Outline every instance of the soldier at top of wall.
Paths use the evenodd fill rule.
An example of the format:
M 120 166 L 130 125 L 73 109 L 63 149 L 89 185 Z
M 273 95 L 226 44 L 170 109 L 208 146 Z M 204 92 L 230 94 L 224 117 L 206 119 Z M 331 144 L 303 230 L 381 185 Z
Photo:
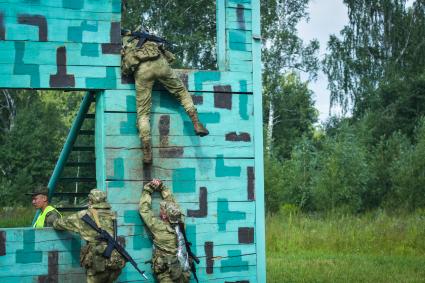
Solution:
M 188 92 L 183 83 L 169 64 L 175 60 L 175 55 L 165 49 L 164 44 L 166 41 L 147 32 L 139 28 L 139 31 L 132 32 L 128 30 L 122 30 L 123 38 L 122 61 L 121 68 L 124 75 L 131 75 L 135 77 L 136 91 L 137 117 L 137 126 L 139 130 L 139 135 L 143 145 L 143 160 L 146 165 L 152 163 L 151 137 L 150 128 L 150 119 L 152 87 L 155 81 L 160 81 L 170 93 L 175 96 L 191 119 L 193 124 L 196 135 L 205 136 L 209 134 L 208 131 L 199 120 L 197 110 L 194 104 L 191 96 Z

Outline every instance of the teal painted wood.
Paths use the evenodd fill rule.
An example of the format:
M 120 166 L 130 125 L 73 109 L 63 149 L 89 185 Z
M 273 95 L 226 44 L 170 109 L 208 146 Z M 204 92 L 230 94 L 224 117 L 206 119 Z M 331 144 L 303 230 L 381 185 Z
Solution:
M 230 86 L 233 92 L 252 92 L 252 83 L 251 74 L 244 72 L 222 72 L 208 71 L 200 72 L 196 71 L 192 71 L 188 73 L 188 91 L 193 94 L 199 92 L 214 92 L 214 86 L 226 85 Z M 117 84 L 115 88 L 111 88 L 105 87 L 102 89 L 115 90 L 134 90 L 135 86 L 132 84 L 121 83 L 121 78 L 118 72 L 118 79 Z M 158 90 L 163 89 L 158 83 L 158 85 L 154 85 L 154 89 Z M 183 70 L 177 70 L 177 72 L 181 72 Z
M 229 158 L 239 158 L 243 159 L 250 158 L 254 158 L 253 142 L 249 144 L 242 142 L 234 142 L 218 143 L 214 145 L 202 144 L 198 146 L 182 146 L 182 143 L 178 143 L 178 139 L 171 138 L 168 146 L 154 146 L 152 150 L 154 158 L 160 159 L 164 157 L 175 158 L 215 158 L 220 154 Z M 141 144 L 137 137 L 135 137 L 136 147 L 123 147 L 123 145 L 108 147 L 105 149 L 108 150 L 114 151 L 117 156 L 140 155 L 141 149 Z M 151 141 L 155 144 L 159 144 L 163 139 L 155 135 Z M 114 142 L 119 142 L 121 139 L 116 140 L 115 138 L 111 139 L 108 136 L 107 141 L 110 140 Z M 185 137 L 185 142 L 190 143 L 191 141 Z M 194 141 L 197 137 L 193 137 Z M 214 141 L 214 139 L 210 139 L 210 141 Z
M 168 180 L 174 175 L 179 181 L 202 180 L 213 180 L 217 178 L 233 177 L 238 178 L 247 178 L 247 167 L 254 167 L 254 160 L 248 159 L 226 159 L 221 156 L 214 158 L 198 159 L 187 158 L 183 159 L 169 158 L 161 158 L 157 164 L 153 164 L 152 169 L 152 176 Z M 106 159 L 106 170 L 107 180 L 145 180 L 143 173 L 144 166 L 141 160 L 141 154 L 135 156 L 128 152 L 124 152 L 110 149 L 105 151 Z
M 239 157 L 254 157 L 254 151 L 253 144 L 254 142 L 250 136 L 246 135 L 248 133 L 241 134 L 238 132 L 230 132 L 229 136 L 236 137 L 234 136 L 240 135 L 236 138 L 250 138 L 250 140 L 232 141 L 226 140 L 225 135 L 208 135 L 208 139 L 205 138 L 201 139 L 197 136 L 193 135 L 182 135 L 168 136 L 168 140 L 158 133 L 152 134 L 152 147 L 157 150 L 169 148 L 183 147 L 183 152 L 187 147 L 188 152 L 185 154 L 193 154 L 192 152 L 197 150 L 198 147 L 202 147 L 206 149 L 213 150 L 214 148 L 226 151 L 236 150 L 240 150 Z M 121 149 L 125 150 L 140 149 L 142 145 L 142 143 L 137 133 L 130 135 L 108 135 L 105 139 L 105 148 L 112 149 Z M 206 156 L 212 156 L 212 153 L 206 153 Z M 237 155 L 236 153 L 232 153 L 232 155 Z
M 67 58 L 73 58 L 67 62 L 66 66 L 115 66 L 120 67 L 120 55 L 108 54 L 102 54 L 102 45 L 97 43 L 90 44 L 74 43 L 48 42 L 36 42 L 28 41 L 23 44 L 16 45 L 14 41 L 0 41 L 0 64 L 14 64 L 17 59 L 16 54 L 20 52 L 23 54 L 22 59 L 25 64 L 37 64 L 44 63 L 40 65 L 57 65 L 56 52 L 59 47 L 64 46 L 66 49 Z
M 252 38 L 259 38 L 259 1 L 241 0 L 217 0 L 217 32 L 219 71 L 181 70 L 181 74 L 195 100 L 203 103 L 196 106 L 211 132 L 210 136 L 201 139 L 196 137 L 185 113 L 172 97 L 158 85 L 154 88 L 152 126 L 154 150 L 154 164 L 150 173 L 142 165 L 139 139 L 135 123 L 135 97 L 134 84 L 129 84 L 122 80 L 119 67 L 119 55 L 102 53 L 104 44 L 110 44 L 112 22 L 119 21 L 120 1 L 111 0 L 101 3 L 97 0 L 72 1 L 68 0 L 0 0 L 6 29 L 5 41 L 0 41 L 0 75 L 0 87 L 65 88 L 81 88 L 107 91 L 96 93 L 96 148 L 97 186 L 108 192 L 109 199 L 118 213 L 119 233 L 124 236 L 128 250 L 140 265 L 148 269 L 143 263 L 151 257 L 151 243 L 138 214 L 138 202 L 143 181 L 155 176 L 163 179 L 172 188 L 186 215 L 188 236 L 197 255 L 202 257 L 198 272 L 201 282 L 265 282 L 265 253 L 262 142 L 260 41 Z M 18 273 L 20 282 L 33 282 L 49 273 L 49 262 L 58 257 L 57 279 L 61 282 L 82 282 L 85 273 L 78 265 L 78 255 L 81 243 L 70 238 L 68 233 L 58 233 L 48 229 L 42 231 L 6 229 L 6 256 L 0 256 L 0 266 L 8 266 L 0 276 L 0 282 L 17 281 L 11 271 Z M 65 46 L 67 53 L 66 73 L 73 76 L 75 85 L 54 87 L 50 83 L 50 76 L 58 73 L 58 66 L 66 66 L 56 61 L 56 46 Z M 30 11 L 45 16 L 49 31 L 47 42 L 38 42 L 39 36 L 36 26 L 17 24 L 17 14 Z M 127 266 L 118 282 L 144 282 L 131 266 Z M 159 130 L 161 116 L 164 123 L 169 117 L 170 125 L 167 138 Z M 158 211 L 159 199 L 158 194 L 154 198 L 154 209 Z M 247 142 L 240 135 L 243 130 L 250 137 Z M 234 131 L 233 140 L 226 140 L 226 135 Z M 10 41 L 10 39 L 25 38 L 26 42 Z M 58 34 L 59 26 L 66 33 Z M 207 254 L 207 243 L 212 245 Z M 207 261 L 206 254 L 214 256 Z M 206 191 L 206 201 L 202 196 Z
M 254 84 L 253 88 L 255 101 L 259 102 L 254 105 L 255 125 L 258 125 L 255 129 L 255 175 L 256 201 L 257 205 L 256 210 L 256 227 L 257 249 L 257 277 L 258 282 L 266 282 L 266 258 L 265 233 L 264 180 L 263 143 L 263 130 L 261 125 L 263 124 L 262 115 L 263 111 L 262 106 L 262 85 L 261 80 L 262 76 L 261 63 L 261 43 L 260 36 L 261 32 L 260 23 L 260 0 L 253 0 L 253 6 L 252 13 L 254 26 L 253 33 L 254 36 L 252 41 L 253 49 L 253 65 L 256 66 L 253 70 L 253 80 Z
M 253 129 L 253 122 L 248 119 L 235 122 L 235 119 L 229 115 L 225 115 L 219 111 L 215 112 L 200 112 L 200 119 L 215 136 L 222 135 L 223 137 L 230 132 L 239 132 L 252 133 Z M 158 135 L 161 121 L 168 116 L 170 121 L 169 136 L 179 136 L 183 135 L 188 136 L 195 136 L 192 124 L 186 114 L 180 113 L 175 114 L 166 112 L 164 113 L 153 113 L 151 116 L 151 126 L 153 134 Z M 105 131 L 107 136 L 128 135 L 133 135 L 137 134 L 136 121 L 136 113 L 131 112 L 129 113 L 105 113 L 105 122 L 107 126 Z M 223 128 L 222 124 L 228 124 L 229 128 Z M 205 137 L 205 141 L 210 138 Z
M 56 9 L 56 16 L 62 15 L 58 12 L 62 12 L 65 14 L 71 12 L 79 13 L 84 12 L 110 13 L 114 13 L 115 15 L 120 17 L 120 0 L 104 0 L 100 3 L 95 0 L 85 0 L 87 1 L 77 0 L 73 1 L 67 0 L 40 0 L 36 1 L 14 0 L 0 0 L 0 4 L 1 3 L 7 4 L 27 11 L 38 11 L 37 9 L 47 10 L 54 8 Z M 87 15 L 84 19 L 91 19 Z M 109 18 L 105 18 L 106 21 Z
M 211 204 L 210 208 L 213 209 L 213 203 L 221 201 L 224 199 L 230 202 L 244 202 L 249 200 L 248 195 L 248 179 L 234 178 L 232 179 L 228 178 L 224 185 L 222 180 L 196 181 L 195 187 L 191 193 L 185 192 L 175 192 L 176 197 L 180 202 L 188 204 L 190 209 L 195 210 L 199 203 L 200 193 L 203 187 L 207 193 L 208 204 Z M 142 190 L 144 184 L 140 181 L 124 181 L 122 187 L 115 187 L 113 181 L 107 183 L 107 192 L 111 203 L 118 204 L 134 204 L 138 205 Z M 164 181 L 168 186 L 172 187 L 172 181 Z M 241 189 L 245 187 L 245 191 Z M 111 183 L 111 187 L 108 186 Z
M 217 60 L 218 70 L 221 71 L 225 71 L 227 70 L 226 63 L 226 37 L 225 30 L 226 26 L 225 7 L 225 1 L 227 0 L 218 0 L 217 2 L 216 0 L 217 10 L 216 16 L 217 42 Z
M 203 111 L 225 113 L 229 116 L 236 116 L 243 112 L 243 115 L 252 116 L 253 112 L 253 96 L 249 93 L 235 93 L 231 85 L 217 84 L 217 86 L 226 86 L 228 90 L 233 92 L 226 92 L 227 97 L 225 97 L 219 93 L 209 92 L 192 92 L 191 94 L 197 106 L 198 112 L 205 112 Z M 105 111 L 124 112 L 136 112 L 135 95 L 135 91 L 121 91 L 109 90 L 105 92 Z M 179 103 L 174 96 L 164 90 L 165 91 L 153 91 L 152 96 L 152 107 L 151 111 L 154 113 L 184 113 L 183 107 Z M 229 104 L 225 106 L 221 105 L 215 106 L 215 102 L 220 102 L 224 99 L 229 99 Z M 241 90 L 241 86 L 239 85 L 237 90 Z
M 240 30 L 251 31 L 252 29 L 252 23 L 250 22 L 245 22 L 245 23 L 242 27 L 238 21 L 233 20 L 231 21 L 227 21 L 226 24 L 226 29 L 231 29 Z
M 104 151 L 106 143 L 105 138 L 105 126 L 104 122 L 105 120 L 104 116 L 105 102 L 105 92 L 96 92 L 96 97 L 95 134 L 95 145 L 96 167 L 96 178 L 97 188 L 101 190 L 106 190 L 105 178 L 106 179 L 105 161 L 104 159 L 105 155 L 105 151 Z

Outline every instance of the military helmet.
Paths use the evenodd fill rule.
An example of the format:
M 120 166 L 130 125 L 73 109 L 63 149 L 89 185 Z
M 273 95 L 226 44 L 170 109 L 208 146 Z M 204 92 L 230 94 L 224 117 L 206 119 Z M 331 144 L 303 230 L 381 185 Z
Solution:
M 180 209 L 179 205 L 173 202 L 163 201 L 161 201 L 160 204 L 160 208 L 164 210 L 166 212 L 168 219 L 170 223 L 177 223 L 181 221 L 182 213 Z
M 92 204 L 101 203 L 106 201 L 106 193 L 98 189 L 92 189 L 89 194 L 88 197 Z

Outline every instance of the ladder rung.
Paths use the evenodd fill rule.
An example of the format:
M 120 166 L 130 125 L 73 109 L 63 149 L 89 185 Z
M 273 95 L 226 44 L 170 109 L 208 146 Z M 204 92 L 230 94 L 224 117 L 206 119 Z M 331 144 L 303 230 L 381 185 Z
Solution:
M 85 118 L 88 119 L 94 119 L 95 118 L 95 114 L 91 113 L 87 113 L 89 114 L 85 114 Z
M 91 146 L 74 146 L 72 149 L 72 151 L 80 151 L 89 152 L 93 152 L 95 151 L 95 147 Z
M 79 135 L 94 135 L 95 133 L 95 131 L 93 130 L 80 130 L 79 133 Z
M 53 197 L 58 196 L 80 197 L 87 197 L 89 193 L 79 192 L 80 193 L 76 192 L 78 193 L 72 192 L 54 192 Z
M 84 177 L 63 177 L 59 178 L 59 181 L 66 182 L 85 182 L 89 183 L 92 182 L 96 182 L 96 178 Z
M 83 210 L 89 208 L 86 206 L 82 207 L 56 207 L 56 209 L 63 212 L 67 212 L 78 211 Z
M 95 162 L 69 162 L 64 165 L 67 167 L 93 167 L 95 166 Z

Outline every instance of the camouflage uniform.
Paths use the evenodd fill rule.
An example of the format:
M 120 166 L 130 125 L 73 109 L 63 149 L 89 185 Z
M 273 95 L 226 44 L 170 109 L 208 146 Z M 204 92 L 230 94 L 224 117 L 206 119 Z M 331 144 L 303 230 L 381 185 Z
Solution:
M 51 211 L 46 214 L 46 217 L 44 223 L 44 227 L 53 227 L 53 222 L 60 218 L 61 218 L 61 214 L 55 209 L 56 210 Z
M 169 64 L 174 61 L 175 57 L 172 53 L 166 50 L 163 46 L 151 41 L 147 41 L 139 48 L 136 47 L 138 40 L 128 41 L 130 37 L 123 37 L 123 50 L 131 50 L 131 52 L 123 51 L 122 67 L 127 64 L 132 66 L 123 69 L 131 69 L 130 73 L 134 74 L 136 90 L 137 118 L 137 126 L 139 130 L 139 136 L 143 144 L 144 162 L 151 163 L 151 145 L 150 122 L 150 116 L 152 101 L 151 97 L 153 85 L 156 80 L 160 81 L 171 94 L 175 96 L 190 117 L 194 125 L 195 133 L 200 136 L 204 136 L 209 134 L 208 130 L 199 122 L 198 115 L 191 96 L 178 76 Z
M 89 209 L 81 211 L 66 217 L 61 218 L 54 222 L 53 227 L 59 230 L 68 230 L 80 234 L 83 239 L 87 241 L 87 245 L 82 248 L 80 254 L 80 262 L 82 267 L 86 268 L 87 280 L 88 283 L 95 283 L 114 282 L 120 274 L 122 269 L 125 265 L 125 261 L 119 253 L 115 250 L 113 251 L 110 260 L 102 256 L 107 245 L 106 242 L 97 240 L 98 233 L 81 219 L 87 213 L 96 223 L 100 227 L 111 235 L 114 235 L 114 231 L 113 222 L 116 217 L 110 206 L 106 201 L 106 194 L 98 189 L 92 189 L 89 195 Z
M 150 231 L 152 235 L 154 247 L 153 246 L 152 267 L 153 271 L 160 283 L 171 283 L 175 282 L 184 283 L 189 282 L 190 276 L 190 272 L 185 272 L 181 266 L 177 257 L 177 236 L 176 232 L 169 222 L 163 221 L 153 215 L 151 204 L 152 200 L 151 195 L 155 187 L 148 183 L 143 190 L 139 205 L 139 211 L 145 224 Z M 172 195 L 170 190 L 164 186 L 162 186 L 161 194 L 164 201 L 160 203 L 162 207 L 166 203 L 172 203 L 171 207 L 179 207 Z

